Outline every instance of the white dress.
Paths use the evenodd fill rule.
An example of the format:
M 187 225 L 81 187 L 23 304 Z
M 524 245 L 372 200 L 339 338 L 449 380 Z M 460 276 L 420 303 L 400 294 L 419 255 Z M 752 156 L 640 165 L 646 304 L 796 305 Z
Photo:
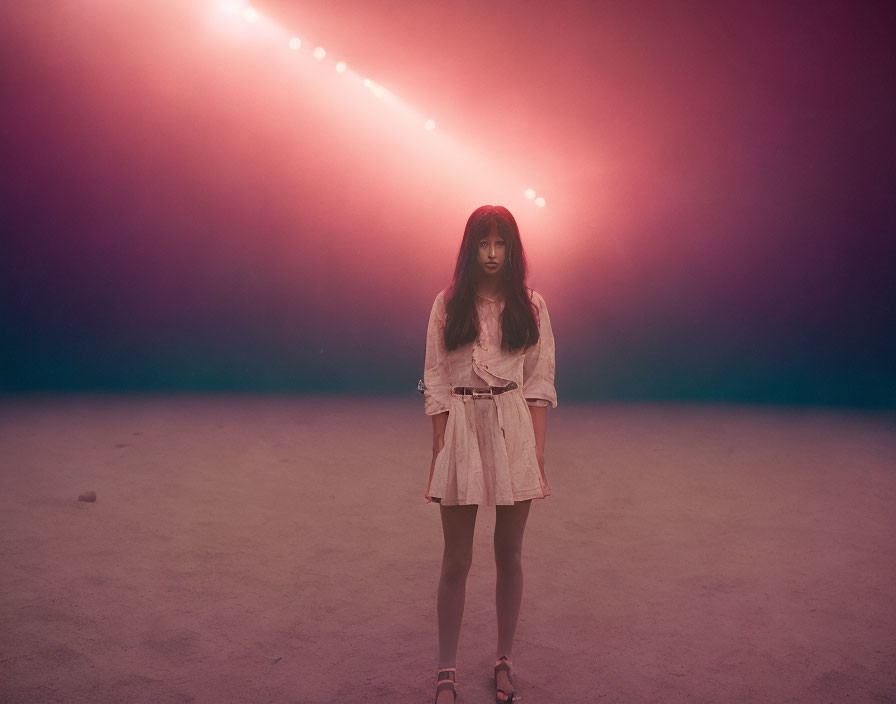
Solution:
M 540 334 L 538 343 L 523 351 L 509 353 L 501 349 L 500 315 L 504 305 L 503 300 L 476 295 L 480 334 L 478 339 L 449 352 L 444 345 L 445 307 L 445 290 L 437 295 L 432 308 L 427 333 L 424 376 L 424 409 L 427 416 L 449 411 L 444 445 L 436 458 L 429 492 L 433 500 L 445 505 L 510 505 L 517 501 L 550 496 L 551 490 L 541 474 L 537 459 L 534 432 L 528 405 L 556 407 L 554 339 L 546 306 L 541 295 L 530 289 L 530 296 L 536 308 Z M 517 388 L 491 397 L 478 399 L 452 393 L 452 388 L 458 386 L 481 387 L 505 385 L 516 381 Z

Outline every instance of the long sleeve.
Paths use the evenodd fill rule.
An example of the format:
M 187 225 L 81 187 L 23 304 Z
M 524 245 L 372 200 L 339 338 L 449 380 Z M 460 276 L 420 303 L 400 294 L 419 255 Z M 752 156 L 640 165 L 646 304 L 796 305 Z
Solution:
M 424 372 L 424 408 L 425 414 L 431 416 L 442 412 L 449 411 L 449 401 L 451 390 L 449 375 L 447 353 L 444 342 L 445 309 L 444 308 L 443 293 L 438 293 L 432 308 L 427 330 Z
M 557 397 L 554 384 L 555 370 L 555 345 L 550 320 L 544 299 L 537 292 L 533 298 L 539 312 L 539 340 L 537 344 L 527 349 L 525 353 L 523 372 L 523 393 L 529 406 L 557 406 Z

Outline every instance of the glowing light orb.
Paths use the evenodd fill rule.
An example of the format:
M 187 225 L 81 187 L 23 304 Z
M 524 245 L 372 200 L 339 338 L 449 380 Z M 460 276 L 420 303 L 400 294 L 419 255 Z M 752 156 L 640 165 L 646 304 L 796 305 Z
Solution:
M 340 73 L 346 72 L 347 68 L 347 64 L 343 61 L 338 61 L 335 67 L 335 70 Z
M 382 97 L 386 92 L 384 88 L 370 79 L 366 77 L 363 82 L 366 87 L 371 90 L 372 93 L 378 97 Z
M 313 50 L 313 54 L 316 59 L 321 60 L 326 57 L 326 53 L 323 47 L 319 46 Z
M 525 198 L 531 200 L 535 198 L 536 194 L 535 190 L 530 188 L 525 190 Z
M 302 44 L 301 40 L 297 37 L 292 37 L 288 43 L 289 48 L 293 50 L 297 50 L 301 48 Z
M 243 16 L 246 22 L 254 23 L 258 21 L 260 17 L 259 13 L 255 9 L 251 7 L 246 7 L 243 12 Z
M 538 207 L 542 208 L 545 207 L 546 203 L 545 199 L 542 197 L 538 197 L 535 199 L 535 203 Z
M 430 119 L 428 119 L 424 124 L 425 129 L 428 131 L 432 131 L 435 129 L 436 125 L 434 120 Z

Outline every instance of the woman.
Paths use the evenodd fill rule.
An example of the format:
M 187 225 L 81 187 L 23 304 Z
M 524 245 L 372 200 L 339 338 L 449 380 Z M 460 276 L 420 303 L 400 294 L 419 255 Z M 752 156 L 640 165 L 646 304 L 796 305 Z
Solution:
M 445 543 L 437 601 L 440 658 L 436 702 L 442 704 L 456 699 L 456 653 L 464 605 L 466 578 L 471 564 L 475 517 L 479 505 L 496 505 L 494 547 L 497 570 L 496 601 L 498 627 L 497 658 L 494 672 L 497 703 L 518 700 L 511 679 L 511 652 L 522 596 L 521 548 L 524 530 L 532 499 L 551 496 L 543 468 L 547 407 L 556 407 L 554 341 L 544 298 L 526 286 L 526 263 L 516 221 L 506 207 L 483 206 L 472 213 L 465 228 L 450 289 L 437 294 L 428 324 L 424 378 L 419 387 L 425 396 L 424 410 L 433 420 L 433 456 L 425 499 L 439 503 Z

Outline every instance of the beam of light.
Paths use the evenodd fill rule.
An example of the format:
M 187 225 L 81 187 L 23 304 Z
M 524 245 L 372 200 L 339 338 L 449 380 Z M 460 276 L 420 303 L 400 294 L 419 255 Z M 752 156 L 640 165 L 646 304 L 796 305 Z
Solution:
M 369 78 L 363 78 L 363 85 L 369 89 L 372 94 L 379 98 L 383 98 L 387 94 L 387 90 L 381 85 L 373 81 Z
M 276 40 L 282 37 L 284 42 L 289 37 L 284 37 L 285 31 L 276 23 L 267 18 L 246 0 L 215 0 L 208 5 L 215 11 L 218 21 L 218 28 L 236 39 L 251 37 L 257 41 Z
M 244 7 L 243 3 L 238 2 L 238 0 L 221 0 L 218 4 L 219 11 L 227 15 L 233 15 L 237 14 L 241 7 Z
M 290 36 L 283 27 L 276 22 L 264 16 L 246 0 L 216 0 L 213 4 L 222 14 L 229 16 L 241 16 L 245 23 L 253 26 L 253 34 L 262 26 L 272 35 L 279 35 L 281 41 L 288 35 L 287 46 L 293 51 L 297 52 L 305 45 L 298 36 Z M 419 114 L 416 110 L 369 77 L 365 77 L 361 82 L 375 97 L 397 109 Z M 546 203 L 544 197 L 536 197 L 535 189 L 529 188 L 524 191 L 526 199 L 533 202 L 539 208 L 544 208 Z M 341 60 L 335 64 L 335 71 L 341 74 L 352 74 L 357 81 L 361 77 L 349 70 L 346 62 Z M 323 46 L 317 45 L 310 54 L 321 63 L 326 58 L 327 54 Z M 431 118 L 426 119 L 420 118 L 426 132 L 435 132 L 436 122 Z

